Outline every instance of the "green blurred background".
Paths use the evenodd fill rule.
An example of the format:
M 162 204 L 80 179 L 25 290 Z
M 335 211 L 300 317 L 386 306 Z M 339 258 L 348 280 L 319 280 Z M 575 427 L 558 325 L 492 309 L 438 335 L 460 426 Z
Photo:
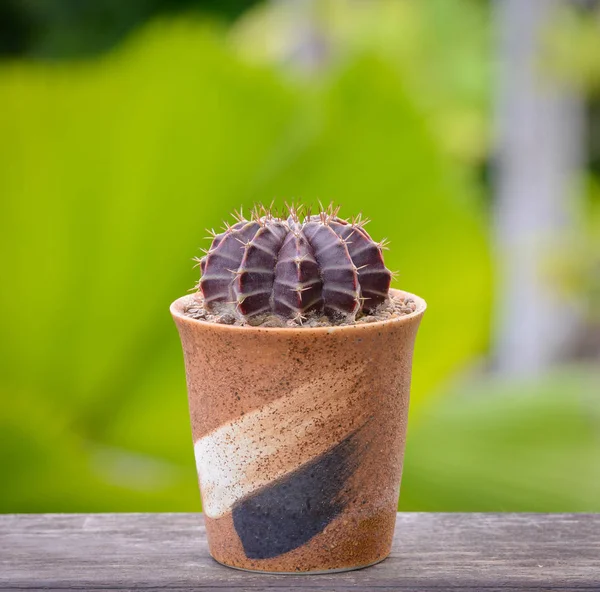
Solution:
M 336 201 L 347 216 L 361 211 L 371 219 L 370 234 L 391 239 L 387 266 L 400 272 L 395 285 L 424 296 L 429 304 L 416 347 L 411 415 L 400 508 L 405 510 L 600 511 L 600 9 L 596 1 L 534 0 L 522 5 L 471 0 L 272 1 L 118 0 L 5 0 L 0 6 L 0 248 L 3 253 L 0 328 L 0 512 L 127 511 L 199 511 L 181 348 L 167 306 L 198 281 L 191 259 L 206 245 L 204 227 L 218 227 L 233 209 L 260 201 Z

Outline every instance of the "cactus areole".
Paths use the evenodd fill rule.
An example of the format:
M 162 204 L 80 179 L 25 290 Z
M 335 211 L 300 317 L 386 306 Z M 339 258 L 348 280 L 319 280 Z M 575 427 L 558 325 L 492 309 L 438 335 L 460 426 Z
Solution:
M 333 322 L 353 322 L 358 316 L 372 314 L 389 300 L 389 291 L 392 273 L 386 268 L 383 257 L 384 242 L 374 242 L 364 228 L 367 221 L 359 216 L 350 221 L 338 217 L 339 208 L 327 207 L 314 216 L 295 207 L 288 207 L 285 216 L 276 215 L 272 210 L 261 206 L 254 209 L 248 220 L 240 212 L 235 215 L 236 223 L 227 225 L 221 234 L 212 232 L 212 243 L 205 256 L 198 260 L 201 270 L 201 278 L 197 287 L 202 295 L 205 310 L 215 313 L 230 313 L 246 321 L 272 314 L 301 326 L 310 314 L 325 316 Z

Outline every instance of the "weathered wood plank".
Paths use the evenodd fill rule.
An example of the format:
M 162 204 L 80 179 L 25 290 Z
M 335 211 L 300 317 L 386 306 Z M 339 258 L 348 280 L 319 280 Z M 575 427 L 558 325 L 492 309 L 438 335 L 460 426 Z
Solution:
M 486 590 L 589 590 L 600 591 L 600 515 L 470 514 L 399 514 L 393 553 L 385 562 L 364 570 L 339 574 L 311 576 L 283 576 L 246 573 L 221 566 L 209 558 L 204 527 L 200 516 L 188 514 L 98 514 L 94 515 L 0 515 L 0 590 L 167 590 L 171 592 L 194 590 L 252 590 L 287 591 L 296 588 L 303 591 L 410 590 Z

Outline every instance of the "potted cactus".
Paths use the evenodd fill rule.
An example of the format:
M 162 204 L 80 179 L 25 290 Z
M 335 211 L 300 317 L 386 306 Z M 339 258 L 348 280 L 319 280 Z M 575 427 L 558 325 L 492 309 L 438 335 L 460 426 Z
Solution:
M 392 275 L 383 262 L 383 244 L 372 241 L 360 217 L 345 221 L 331 205 L 314 216 L 291 207 L 284 217 L 264 208 L 254 210 L 248 220 L 241 215 L 220 234 L 213 233 L 211 246 L 199 263 L 202 271 L 197 293 L 176 300 L 171 307 L 183 344 L 195 455 L 211 556 L 219 562 L 237 568 L 270 572 L 310 573 L 354 569 L 377 563 L 389 554 L 394 529 L 405 442 L 413 345 L 426 304 L 420 297 L 390 288 Z

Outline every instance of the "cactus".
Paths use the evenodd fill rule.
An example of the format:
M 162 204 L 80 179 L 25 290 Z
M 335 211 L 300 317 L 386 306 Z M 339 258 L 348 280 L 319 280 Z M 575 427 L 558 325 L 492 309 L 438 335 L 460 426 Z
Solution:
M 385 266 L 382 253 L 386 242 L 375 243 L 363 227 L 368 222 L 359 216 L 350 221 L 338 217 L 339 208 L 321 208 L 319 215 L 303 214 L 295 207 L 288 207 L 287 217 L 276 216 L 272 210 L 262 207 L 253 210 L 249 221 L 240 213 L 236 213 L 236 224 L 226 226 L 222 233 L 211 232 L 212 242 L 204 257 L 200 258 L 201 278 L 198 287 L 204 298 L 204 306 L 208 311 L 221 313 L 232 312 L 246 320 L 263 315 L 275 315 L 302 324 L 309 313 L 324 314 L 333 320 L 355 321 L 357 315 L 371 313 L 387 301 L 392 274 Z

